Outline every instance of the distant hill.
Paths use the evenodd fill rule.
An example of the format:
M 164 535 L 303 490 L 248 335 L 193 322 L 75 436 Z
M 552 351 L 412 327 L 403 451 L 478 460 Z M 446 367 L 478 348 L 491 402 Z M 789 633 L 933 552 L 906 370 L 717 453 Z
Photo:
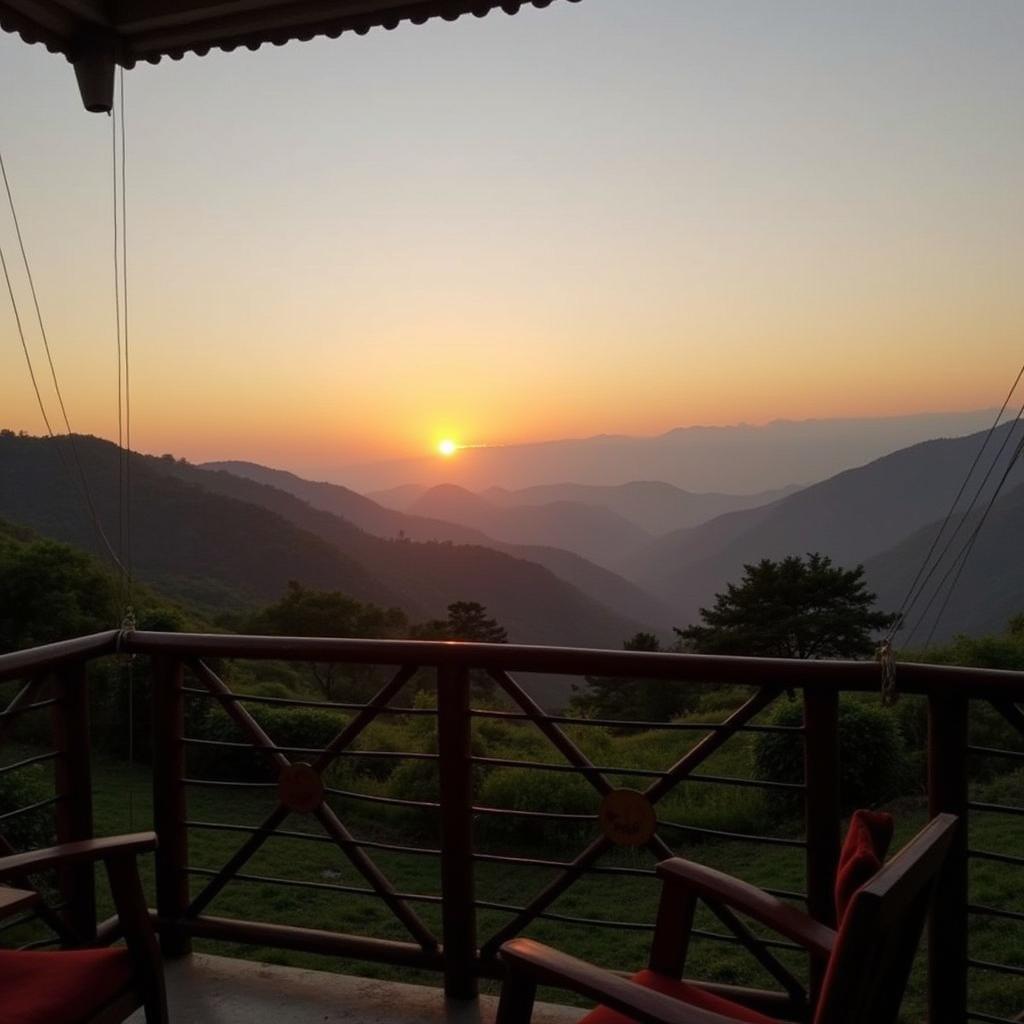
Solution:
M 800 489 L 797 485 L 751 494 L 694 493 L 661 481 L 633 481 L 615 486 L 606 486 L 566 483 L 542 485 L 512 491 L 498 487 L 488 488 L 480 494 L 493 504 L 510 506 L 527 505 L 542 505 L 554 502 L 574 502 L 605 507 L 634 523 L 650 534 L 657 535 L 696 525 L 728 512 L 769 504 Z M 413 484 L 396 492 L 423 491 Z
M 410 512 L 470 526 L 504 542 L 557 547 L 569 550 L 605 566 L 653 538 L 650 533 L 604 506 L 560 499 L 542 504 L 499 504 L 452 484 L 445 484 L 428 490 L 411 505 Z
M 163 591 L 191 600 L 226 588 L 236 599 L 251 603 L 279 598 L 291 578 L 316 587 L 342 590 L 357 598 L 404 608 L 413 619 L 441 616 L 449 602 L 465 598 L 484 602 L 516 641 L 617 647 L 637 626 L 537 565 L 483 547 L 381 540 L 339 517 L 315 509 L 287 493 L 225 473 L 214 473 L 172 459 L 132 456 L 132 546 L 138 575 Z M 78 497 L 60 466 L 55 447 L 68 442 L 0 435 L 0 518 L 37 529 L 41 533 L 98 552 L 99 547 Z M 117 448 L 97 438 L 79 437 L 77 442 L 100 516 L 111 536 L 116 519 Z
M 869 418 L 777 421 L 762 426 L 684 427 L 653 437 L 603 435 L 530 444 L 466 447 L 447 460 L 436 457 L 394 460 L 369 465 L 325 468 L 323 474 L 365 494 L 405 485 L 434 486 L 448 481 L 475 492 L 494 486 L 517 489 L 567 481 L 606 486 L 638 480 L 659 480 L 695 492 L 753 493 L 780 488 L 796 482 L 815 482 L 904 447 L 939 437 L 955 437 L 983 429 L 990 424 L 995 410 Z
M 962 438 L 936 440 L 909 447 L 800 491 L 769 506 L 731 513 L 696 527 L 659 537 L 620 568 L 624 573 L 674 606 L 681 624 L 695 619 L 700 605 L 707 605 L 726 583 L 740 577 L 744 563 L 819 550 L 844 565 L 858 564 L 897 545 L 944 514 L 985 436 L 979 433 Z M 1017 465 L 1010 484 L 1024 480 L 1024 465 Z M 1005 425 L 996 436 L 997 446 L 1011 429 Z M 1003 462 L 1024 430 L 1018 427 Z
M 978 634 L 1002 632 L 1011 617 L 1024 611 L 1024 485 L 1019 485 L 998 499 L 985 522 L 934 635 L 934 642 L 944 642 L 958 633 Z M 916 532 L 898 545 L 868 560 L 864 566 L 869 587 L 878 593 L 880 607 L 898 608 L 941 525 L 940 520 Z M 918 647 L 923 645 L 936 618 L 953 578 L 954 570 L 925 615 L 933 591 L 946 575 L 946 570 L 977 523 L 982 512 L 979 507 L 958 533 L 946 559 L 932 577 L 907 619 L 907 630 L 897 637 L 897 641 Z M 939 545 L 941 551 L 950 532 L 948 527 Z M 920 618 L 921 623 L 910 640 L 908 635 Z
M 200 469 L 225 472 L 290 493 L 317 509 L 338 515 L 367 532 L 382 538 L 445 542 L 483 546 L 541 565 L 625 618 L 645 624 L 645 629 L 666 631 L 673 617 L 666 605 L 623 577 L 573 552 L 544 544 L 509 543 L 471 526 L 431 516 L 409 514 L 384 507 L 369 498 L 336 484 L 308 481 L 292 473 L 248 462 L 230 461 L 203 464 Z M 266 497 L 261 491 L 249 490 L 246 499 L 260 502 Z
M 312 587 L 339 589 L 386 606 L 400 603 L 400 595 L 339 549 L 258 506 L 213 493 L 154 471 L 153 464 L 171 462 L 134 456 L 132 462 L 132 552 L 136 573 L 164 593 L 204 607 L 238 608 L 277 599 L 293 577 Z M 55 440 L 0 435 L 0 517 L 107 558 L 78 492 L 69 480 L 58 455 L 58 446 L 70 461 L 68 439 Z M 116 446 L 96 438 L 76 437 L 76 444 L 89 484 L 98 517 L 112 543 L 117 546 L 118 456 Z

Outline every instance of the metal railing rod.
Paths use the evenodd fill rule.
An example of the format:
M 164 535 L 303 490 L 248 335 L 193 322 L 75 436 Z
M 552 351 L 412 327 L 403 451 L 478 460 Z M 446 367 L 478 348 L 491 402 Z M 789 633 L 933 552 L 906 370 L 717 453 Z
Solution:
M 56 698 L 48 698 L 43 700 L 20 706 L 11 710 L 0 712 L 0 721 L 12 720 L 29 712 L 42 709 L 53 706 L 56 702 Z
M 331 787 L 325 787 L 325 792 L 343 799 L 349 799 L 391 806 L 429 810 L 437 810 L 441 807 L 438 802 L 389 797 L 353 791 L 349 791 Z
M 967 1010 L 966 1019 L 979 1021 L 985 1024 L 1020 1024 L 1020 1018 L 1008 1018 L 976 1011 Z
M 182 737 L 182 742 L 188 745 L 244 750 L 259 753 L 311 755 L 319 755 L 324 753 L 324 748 L 316 748 L 272 745 L 265 747 L 257 747 L 251 743 L 203 739 L 191 737 Z M 373 758 L 415 760 L 436 761 L 440 755 L 430 753 L 364 750 L 342 750 L 333 752 L 332 757 Z
M 473 806 L 471 809 L 472 813 L 494 816 L 516 817 L 534 820 L 557 822 L 592 823 L 597 821 L 597 815 L 532 811 L 509 808 L 503 808 L 484 806 Z
M 515 866 L 535 867 L 562 870 L 570 866 L 570 862 L 547 859 L 483 853 L 473 853 L 474 859 L 481 862 L 504 864 Z M 595 865 L 585 870 L 585 874 L 603 875 L 610 876 L 656 878 L 656 873 L 653 869 L 637 868 L 609 865 L 603 866 Z
M 41 810 L 56 804 L 64 799 L 63 795 L 57 794 L 51 797 L 17 809 L 0 814 L 0 822 L 11 820 L 22 815 Z
M 1024 751 L 1011 750 L 1000 748 L 996 748 L 981 746 L 968 745 L 966 749 L 969 754 L 991 757 L 995 757 L 1019 760 L 1024 760 Z
M 605 774 L 657 778 L 665 777 L 666 772 L 649 769 L 633 768 L 618 768 L 602 766 L 596 766 L 592 769 L 587 769 L 568 764 L 525 761 L 513 759 L 474 756 L 470 758 L 471 763 L 494 767 L 504 767 L 585 774 L 589 771 L 595 771 Z
M 46 753 L 37 755 L 0 767 L 0 775 L 15 771 L 32 765 L 53 760 L 61 756 L 59 751 L 51 751 Z
M 276 829 L 269 834 L 269 838 L 279 838 L 318 842 L 332 845 L 424 856 L 440 856 L 441 850 L 432 848 L 417 847 L 374 840 L 357 839 L 351 842 L 340 840 L 322 833 L 305 832 L 293 830 Z M 210 831 L 238 832 L 248 834 L 262 833 L 264 830 L 259 827 L 239 824 L 186 820 L 186 827 Z
M 242 693 L 232 693 L 229 695 L 225 694 L 222 699 L 240 702 L 291 707 L 348 711 L 362 711 L 372 706 L 364 703 L 340 702 L 299 698 L 284 698 Z M 376 708 L 378 714 L 386 714 L 418 716 L 437 716 L 436 708 L 396 707 Z M 183 687 L 181 691 L 191 696 L 200 696 L 212 699 L 218 699 L 207 690 L 199 687 Z
M 969 809 L 980 811 L 1018 815 L 1024 815 L 1024 807 L 984 802 L 970 801 L 968 804 Z
M 362 896 L 384 900 L 384 896 L 374 889 L 340 884 L 279 877 L 240 872 L 231 876 L 232 880 L 318 891 L 324 891 L 347 895 Z M 396 892 L 394 897 L 407 902 L 438 904 L 442 903 L 442 897 L 438 895 Z M 196 867 L 185 868 L 186 874 L 206 877 L 216 877 L 220 871 Z
M 553 714 L 545 715 L 546 720 L 555 724 L 589 726 L 617 729 L 635 729 L 643 731 L 690 731 L 705 732 L 723 730 L 723 723 L 674 722 L 602 719 L 595 719 Z M 474 717 L 479 718 L 511 721 L 532 722 L 531 716 L 519 712 L 510 712 L 486 709 L 474 709 L 469 713 Z M 790 726 L 749 724 L 730 731 L 773 733 L 802 734 L 805 729 L 801 726 Z
M 1024 866 L 1024 857 L 983 850 L 967 849 L 967 856 L 970 858 L 1008 864 L 1018 866 Z
M 738 777 L 709 775 L 701 773 L 693 773 L 682 779 L 680 783 L 693 782 L 699 782 L 753 788 L 771 789 L 789 791 L 802 791 L 806 789 L 806 785 L 802 783 L 790 783 L 767 780 L 761 780 Z
M 1024 966 L 1013 965 L 972 959 L 967 959 L 967 966 L 973 969 L 997 973 L 1007 974 L 1020 977 L 1024 977 Z
M 806 840 L 742 833 L 687 825 L 679 823 L 658 820 L 658 828 L 666 828 L 691 834 L 734 841 L 757 843 L 803 849 L 807 846 Z
M 992 917 L 1022 922 L 1024 922 L 1024 913 L 983 905 L 969 904 L 967 909 L 970 914 L 983 917 Z
M 649 932 L 653 932 L 656 927 L 654 923 L 583 917 L 546 911 L 537 914 L 535 918 L 578 926 Z M 690 933 L 693 937 L 735 945 L 744 945 L 739 939 L 731 935 L 699 929 L 692 929 Z M 525 909 L 519 906 L 483 900 L 473 903 L 477 908 L 512 914 L 519 914 Z M 799 952 L 806 952 L 802 946 L 782 940 L 762 939 L 757 940 L 767 948 L 773 948 Z
M 241 781 L 205 779 L 190 777 L 184 777 L 181 784 L 199 787 L 228 788 L 277 789 L 278 782 Z

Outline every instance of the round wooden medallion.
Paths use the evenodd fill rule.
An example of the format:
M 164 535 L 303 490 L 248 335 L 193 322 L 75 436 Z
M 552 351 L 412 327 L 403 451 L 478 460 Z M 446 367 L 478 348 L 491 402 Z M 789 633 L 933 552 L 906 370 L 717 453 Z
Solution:
M 636 847 L 645 845 L 654 835 L 657 824 L 656 816 L 653 806 L 643 793 L 627 788 L 611 790 L 603 799 L 599 811 L 600 825 L 604 835 L 616 845 Z
M 280 772 L 278 783 L 278 797 L 280 802 L 291 811 L 299 813 L 310 813 L 320 806 L 324 797 L 324 787 L 319 774 L 307 763 L 300 762 L 289 765 Z

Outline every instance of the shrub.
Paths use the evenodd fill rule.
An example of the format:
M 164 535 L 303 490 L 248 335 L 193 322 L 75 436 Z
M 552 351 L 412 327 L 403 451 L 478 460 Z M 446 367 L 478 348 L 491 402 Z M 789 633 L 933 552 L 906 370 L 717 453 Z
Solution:
M 597 815 L 600 798 L 592 786 L 584 779 L 574 774 L 522 768 L 498 768 L 487 773 L 479 788 L 477 800 L 480 806 L 551 813 Z M 548 822 L 527 818 L 481 815 L 477 821 L 478 834 L 486 838 L 538 843 L 557 841 L 561 843 L 573 830 L 570 824 L 562 822 Z M 593 823 L 581 823 L 580 832 L 593 832 Z
M 839 705 L 840 798 L 843 810 L 872 805 L 898 794 L 906 779 L 906 765 L 895 716 L 882 707 L 859 700 L 842 698 Z M 804 777 L 804 759 L 802 737 L 791 733 L 764 733 L 758 735 L 755 745 L 755 771 L 759 778 L 792 783 L 802 782 Z M 802 706 L 795 702 L 785 702 L 777 707 L 769 720 L 772 724 L 788 726 L 802 725 Z M 769 797 L 778 808 L 792 811 L 798 803 L 790 796 L 771 792 Z
M 322 709 L 248 705 L 248 709 L 276 746 L 321 749 L 341 731 L 347 719 L 339 713 Z M 191 745 L 187 749 L 188 773 L 200 777 L 247 781 L 273 780 L 278 775 L 268 756 L 254 749 L 239 749 Z M 247 738 L 222 709 L 213 707 L 195 723 L 188 735 L 193 738 L 224 743 L 247 742 Z M 314 755 L 288 754 L 292 761 L 309 761 Z
M 43 801 L 52 796 L 53 790 L 47 771 L 39 764 L 0 774 L 0 815 Z M 54 838 L 52 812 L 51 808 L 44 808 L 4 821 L 0 827 L 4 838 L 18 850 L 34 849 L 50 845 Z

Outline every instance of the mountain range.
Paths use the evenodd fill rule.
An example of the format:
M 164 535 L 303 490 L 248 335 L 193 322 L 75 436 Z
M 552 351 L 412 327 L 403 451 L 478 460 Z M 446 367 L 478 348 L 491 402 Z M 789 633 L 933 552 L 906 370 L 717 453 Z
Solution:
M 693 493 L 653 481 L 622 485 L 564 484 L 473 492 L 459 486 L 409 486 L 377 497 L 405 507 L 396 509 L 341 485 L 309 481 L 283 470 L 238 461 L 197 466 L 179 459 L 131 454 L 131 540 L 135 572 L 157 590 L 212 609 L 246 609 L 280 598 L 289 580 L 404 609 L 413 620 L 442 616 L 452 600 L 480 600 L 506 628 L 512 641 L 614 647 L 640 628 L 669 636 L 669 626 L 686 626 L 749 562 L 818 550 L 846 567 L 861 563 L 883 610 L 897 611 L 987 433 L 982 433 L 935 439 L 901 448 L 804 488 L 746 496 Z M 114 444 L 86 437 L 43 439 L 0 432 L 0 518 L 101 554 L 102 549 L 79 489 L 64 469 L 80 459 L 98 520 L 115 546 L 120 455 Z M 1002 452 L 961 535 L 967 536 L 1006 467 L 1006 488 L 994 504 L 935 636 L 943 640 L 957 631 L 995 631 L 1024 607 L 1024 463 L 1011 464 L 1024 440 L 1024 424 L 996 430 L 967 493 L 972 493 L 993 452 Z M 675 507 L 681 513 L 675 529 L 661 530 Z M 942 565 L 933 582 L 953 578 Z M 930 594 L 926 593 L 913 615 L 925 610 Z
M 229 473 L 201 468 L 168 456 L 131 455 L 131 552 L 137 575 L 166 595 L 185 598 L 205 607 L 250 607 L 280 598 L 292 578 L 317 588 L 341 590 L 358 599 L 403 608 L 412 619 L 442 617 L 449 602 L 472 599 L 485 604 L 518 642 L 567 643 L 587 646 L 616 645 L 646 620 L 624 616 L 541 565 L 480 544 L 382 538 L 338 515 L 316 508 L 288 492 Z M 61 463 L 73 464 L 68 438 L 52 440 L 6 434 L 0 435 L 0 518 L 103 555 L 81 495 Z M 98 519 L 111 539 L 118 519 L 118 449 L 107 441 L 78 435 L 74 444 L 91 492 Z M 624 589 L 656 608 L 658 603 L 622 580 Z M 595 578 L 607 583 L 616 577 L 594 566 Z
M 990 426 L 995 410 L 848 419 L 780 420 L 765 425 L 697 426 L 674 429 L 653 437 L 609 435 L 526 444 L 466 446 L 449 459 L 433 456 L 356 466 L 323 468 L 320 473 L 364 494 L 409 484 L 429 486 L 450 482 L 476 492 L 492 487 L 516 489 L 567 482 L 607 486 L 642 480 L 660 481 L 697 492 L 752 493 L 820 480 L 883 455 L 929 439 L 961 436 Z

